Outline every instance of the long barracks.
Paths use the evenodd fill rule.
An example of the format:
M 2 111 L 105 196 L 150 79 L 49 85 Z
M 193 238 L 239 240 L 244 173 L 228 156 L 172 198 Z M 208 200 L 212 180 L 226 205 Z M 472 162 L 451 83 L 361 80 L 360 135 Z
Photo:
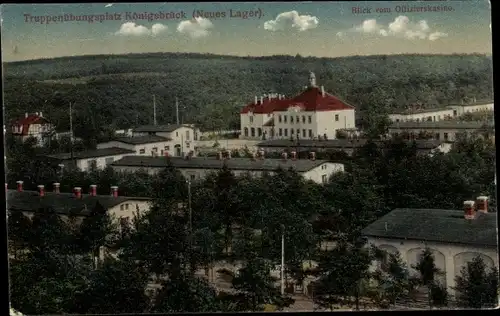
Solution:
M 125 12 L 125 20 L 129 21 L 140 20 L 146 20 L 149 22 L 157 20 L 181 19 L 187 19 L 187 15 L 184 11 L 181 11 L 177 12 Z

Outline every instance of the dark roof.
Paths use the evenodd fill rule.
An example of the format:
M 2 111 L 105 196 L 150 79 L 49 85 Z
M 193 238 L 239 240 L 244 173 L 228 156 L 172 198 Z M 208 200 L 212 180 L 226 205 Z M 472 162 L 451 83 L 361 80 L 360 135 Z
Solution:
M 486 214 L 478 213 L 478 217 L 473 220 L 468 220 L 464 219 L 464 212 L 459 210 L 425 209 L 395 209 L 389 213 L 363 229 L 362 234 L 368 236 L 384 238 L 406 239 L 450 243 L 468 244 L 478 246 L 497 246 L 497 218 L 496 213 L 490 213 Z
M 180 124 L 171 124 L 167 125 L 146 125 L 137 127 L 133 129 L 133 132 L 139 132 L 137 133 L 146 132 L 172 132 L 179 128 L 183 127 L 187 127 L 187 126 Z
M 114 140 L 119 142 L 136 145 L 160 142 L 170 141 L 171 139 L 168 138 L 155 135 L 146 135 L 148 136 L 128 137 L 119 137 Z
M 57 194 L 53 192 L 45 192 L 45 196 L 41 197 L 37 191 L 25 191 L 19 192 L 16 190 L 8 190 L 7 199 L 7 209 L 18 211 L 36 212 L 44 208 L 52 208 L 55 212 L 63 214 L 74 214 L 87 215 L 95 206 L 98 201 L 106 210 L 123 202 L 131 200 L 150 200 L 149 198 L 139 197 L 130 197 L 122 196 L 114 197 L 110 195 L 102 195 L 92 196 L 88 194 L 82 194 L 80 199 L 75 198 L 72 193 L 61 193 Z
M 479 121 L 444 121 L 434 121 L 412 122 L 396 122 L 391 124 L 390 128 L 393 129 L 479 129 L 486 125 L 494 126 L 492 124 Z
M 110 156 L 135 153 L 136 152 L 131 150 L 115 147 L 105 148 L 99 149 L 73 153 L 74 159 L 83 159 Z M 66 160 L 71 159 L 71 153 L 59 153 L 61 154 L 47 155 L 46 157 L 62 160 Z
M 319 160 L 297 159 L 298 160 L 268 159 L 234 158 L 222 160 L 212 157 L 192 157 L 188 159 L 180 157 L 171 157 L 167 159 L 164 157 L 142 156 L 127 156 L 112 163 L 111 166 L 138 167 L 145 167 L 160 168 L 168 166 L 169 160 L 172 167 L 179 168 L 208 169 L 221 169 L 225 163 L 228 168 L 234 170 L 263 171 L 273 171 L 280 167 L 284 169 L 293 168 L 298 172 L 305 172 L 330 161 L 324 160 Z
M 259 147 L 285 147 L 320 148 L 354 148 L 361 147 L 367 144 L 368 140 L 366 139 L 346 139 L 324 140 L 298 140 L 300 141 L 294 140 L 293 141 L 286 139 L 279 139 L 277 140 L 270 140 L 261 142 L 256 145 Z M 432 149 L 436 148 L 444 142 L 436 140 L 415 140 L 416 145 L 418 149 Z M 382 144 L 384 141 L 373 141 L 377 144 Z

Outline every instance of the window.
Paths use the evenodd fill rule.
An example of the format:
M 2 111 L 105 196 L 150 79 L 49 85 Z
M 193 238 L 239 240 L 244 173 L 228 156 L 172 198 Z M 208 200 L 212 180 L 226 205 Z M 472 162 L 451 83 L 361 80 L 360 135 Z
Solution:
M 453 116 L 457 116 L 457 110 L 453 110 Z
M 311 124 L 312 122 L 312 116 L 308 116 L 308 123 Z
M 436 133 L 435 135 L 435 139 L 438 140 L 440 139 L 440 133 Z
M 258 136 L 261 137 L 262 135 L 262 129 L 260 128 L 257 129 L 258 133 Z
M 296 116 L 296 122 L 299 123 L 300 123 L 300 117 L 298 116 Z
M 246 126 L 244 129 L 244 136 L 246 136 L 247 138 L 248 134 L 248 129 Z
M 105 164 L 108 165 L 112 163 L 113 163 L 114 159 L 113 157 L 108 157 L 110 158 L 105 158 Z
M 313 136 L 312 130 L 310 128 L 309 130 L 308 134 L 309 132 L 309 137 L 312 138 Z
M 190 143 L 186 143 L 186 148 L 190 148 Z
M 290 123 L 293 124 L 294 122 L 294 117 L 292 116 L 290 116 Z
M 322 175 L 322 183 L 326 183 L 327 181 L 327 175 Z
M 164 150 L 161 150 L 161 154 L 163 157 L 164 153 Z
M 396 122 L 400 122 L 400 119 L 396 119 Z
M 335 121 L 339 121 L 339 116 L 337 113 L 335 116 Z
M 448 133 L 444 133 L 444 140 L 447 141 L 448 141 L 449 137 Z
M 129 204 L 127 204 L 129 203 L 125 204 L 125 210 L 128 210 L 129 208 Z
M 124 205 L 122 205 L 124 204 L 120 205 L 120 210 L 122 210 L 123 212 L 124 208 Z
M 152 150 L 154 152 L 158 152 L 158 148 L 157 147 L 153 147 Z
M 97 164 L 97 161 L 95 160 L 90 160 L 87 162 L 88 168 L 89 169 L 91 169 L 96 168 Z
M 250 116 L 249 121 L 250 119 L 250 123 L 253 123 L 253 116 Z
M 302 123 L 306 124 L 304 123 L 306 123 L 306 119 L 305 116 L 302 116 Z
M 294 129 L 291 129 L 291 133 L 293 136 L 294 132 Z
M 139 154 L 145 154 L 145 149 L 140 149 L 139 152 Z
M 190 131 L 188 131 L 190 130 L 186 131 L 186 140 L 190 140 Z
M 279 123 L 283 122 L 282 121 L 282 116 L 280 115 L 279 114 L 278 119 Z
M 282 128 L 279 128 L 279 134 L 278 132 L 279 136 L 282 136 L 283 135 L 282 130 Z
M 190 176 L 190 180 L 192 180 L 192 181 L 196 179 L 196 175 L 195 174 L 191 174 Z
M 288 136 L 288 129 L 284 129 L 284 135 L 285 137 Z
M 176 137 L 178 137 L 179 136 L 177 131 L 176 133 Z
M 255 128 L 252 127 L 250 130 L 251 132 L 251 137 L 255 137 Z
M 284 123 L 287 123 L 287 116 L 285 115 L 283 119 L 284 119 Z
M 433 116 L 433 121 L 436 121 L 436 116 Z
M 164 150 L 166 151 L 170 150 L 170 146 L 164 146 Z

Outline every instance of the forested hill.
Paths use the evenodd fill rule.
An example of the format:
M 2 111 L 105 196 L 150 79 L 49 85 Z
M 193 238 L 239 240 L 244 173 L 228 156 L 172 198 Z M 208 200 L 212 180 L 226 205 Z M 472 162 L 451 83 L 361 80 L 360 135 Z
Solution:
M 23 115 L 25 111 L 41 111 L 55 123 L 60 130 L 68 129 L 67 111 L 69 102 L 75 102 L 76 133 L 93 137 L 99 134 L 101 129 L 123 128 L 138 124 L 150 123 L 153 117 L 152 94 L 156 95 L 158 123 L 169 123 L 175 120 L 175 97 L 178 97 L 184 122 L 196 122 L 207 128 L 226 128 L 239 126 L 238 110 L 245 104 L 253 101 L 254 96 L 270 92 L 283 93 L 288 96 L 295 95 L 306 85 L 309 71 L 315 71 L 318 85 L 324 85 L 326 90 L 357 106 L 360 111 L 378 112 L 406 107 L 409 103 L 420 102 L 428 108 L 458 102 L 461 98 L 492 99 L 492 58 L 482 55 L 416 55 L 360 56 L 336 58 L 319 58 L 295 56 L 243 57 L 172 53 L 84 56 L 8 63 L 4 63 L 5 87 L 5 113 L 7 121 Z

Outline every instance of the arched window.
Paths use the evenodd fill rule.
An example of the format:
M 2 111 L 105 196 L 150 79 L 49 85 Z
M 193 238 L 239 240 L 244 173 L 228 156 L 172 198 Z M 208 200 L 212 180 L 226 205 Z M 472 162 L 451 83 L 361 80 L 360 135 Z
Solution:
M 262 129 L 260 128 L 257 129 L 258 133 L 258 137 L 261 137 L 262 135 Z
M 255 128 L 252 127 L 250 131 L 251 131 L 251 137 L 255 137 Z
M 244 136 L 248 137 L 248 129 L 246 126 L 244 129 Z

